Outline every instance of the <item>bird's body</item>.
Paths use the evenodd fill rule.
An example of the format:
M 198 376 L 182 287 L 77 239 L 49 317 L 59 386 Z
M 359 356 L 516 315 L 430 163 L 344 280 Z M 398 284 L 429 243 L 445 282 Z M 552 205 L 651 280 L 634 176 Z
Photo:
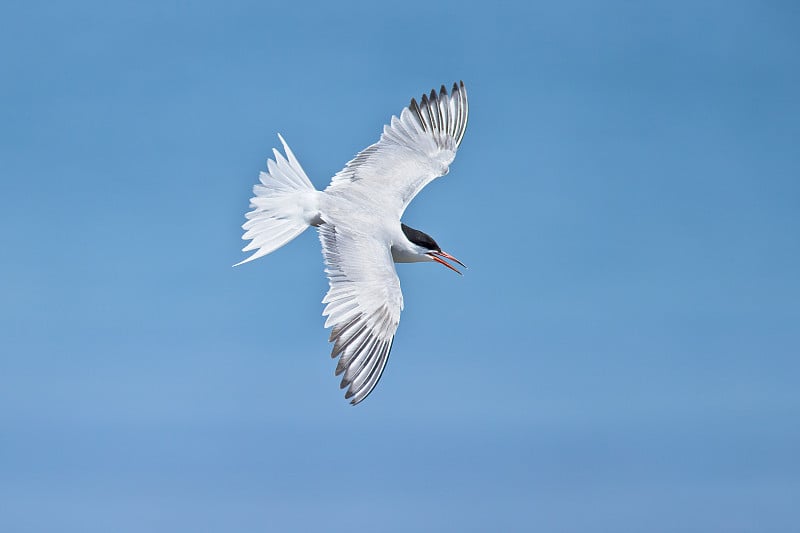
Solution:
M 261 184 L 255 186 L 243 238 L 252 240 L 243 251 L 256 250 L 244 263 L 275 251 L 311 226 L 318 227 L 330 288 L 324 300 L 325 327 L 331 327 L 332 357 L 340 357 L 335 374 L 344 374 L 341 388 L 348 387 L 346 398 L 356 405 L 373 390 L 384 369 L 403 307 L 403 298 L 394 263 L 435 261 L 457 271 L 443 259 L 460 262 L 442 250 L 429 235 L 402 224 L 400 220 L 407 205 L 426 184 L 447 173 L 466 128 L 468 108 L 463 81 L 448 94 L 445 88 L 422 97 L 419 106 L 415 100 L 386 126 L 379 142 L 363 150 L 338 173 L 323 192 L 315 189 L 285 141 L 280 137 L 287 157 L 274 150 L 275 159 L 267 162 L 268 172 L 261 172 Z

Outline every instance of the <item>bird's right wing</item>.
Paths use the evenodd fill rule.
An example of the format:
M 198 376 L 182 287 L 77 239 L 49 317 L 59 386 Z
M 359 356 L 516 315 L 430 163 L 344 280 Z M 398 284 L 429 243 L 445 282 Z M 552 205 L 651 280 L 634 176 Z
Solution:
M 336 376 L 344 373 L 340 388 L 348 387 L 345 397 L 354 405 L 362 401 L 376 386 L 387 362 L 403 305 L 403 298 L 389 246 L 367 233 L 324 223 L 318 227 L 330 288 L 323 301 L 326 306 L 323 313 L 327 318 L 325 327 L 332 327 L 329 341 L 335 342 L 331 357 L 340 357 L 336 370 Z
M 432 180 L 447 173 L 465 133 L 468 115 L 468 104 L 465 86 L 462 82 L 453 86 L 449 94 L 443 85 L 438 94 L 434 89 L 429 95 L 423 95 L 419 104 L 414 98 L 398 117 L 393 116 L 390 124 L 386 125 L 379 141 L 363 150 L 334 176 L 327 190 L 339 194 L 356 194 L 363 198 L 378 199 L 384 207 L 393 211 L 399 218 L 411 200 Z

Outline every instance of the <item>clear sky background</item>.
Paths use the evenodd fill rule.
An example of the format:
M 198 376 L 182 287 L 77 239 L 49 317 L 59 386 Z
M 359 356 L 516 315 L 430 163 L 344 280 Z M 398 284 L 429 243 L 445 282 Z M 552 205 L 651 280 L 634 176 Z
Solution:
M 0 528 L 8 532 L 333 531 L 786 532 L 800 530 L 800 13 L 796 2 L 330 2 L 46 2 L 10 0 L 0 10 Z M 357 152 L 377 139 L 383 124 L 413 97 L 463 78 L 470 96 L 470 124 L 451 173 L 422 192 L 404 217 L 471 267 L 462 278 L 434 264 L 398 266 L 407 304 L 386 373 L 369 400 L 352 408 L 339 391 L 319 303 L 327 288 L 317 236 L 311 230 L 275 254 L 239 268 L 241 229 L 253 185 L 281 131 L 319 188 Z

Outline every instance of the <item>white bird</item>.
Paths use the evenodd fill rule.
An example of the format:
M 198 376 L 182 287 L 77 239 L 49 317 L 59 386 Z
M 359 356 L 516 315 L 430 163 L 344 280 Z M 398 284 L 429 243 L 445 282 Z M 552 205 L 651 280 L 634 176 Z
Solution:
M 269 254 L 292 240 L 310 226 L 318 228 L 330 288 L 323 300 L 326 328 L 332 327 L 329 340 L 335 344 L 330 357 L 339 357 L 335 375 L 343 374 L 341 388 L 348 387 L 345 396 L 354 405 L 365 399 L 376 386 L 386 365 L 403 306 L 403 298 L 394 263 L 435 261 L 459 273 L 446 259 L 465 265 L 441 249 L 430 235 L 402 224 L 400 219 L 409 202 L 432 180 L 446 174 L 464 135 L 468 116 L 468 104 L 465 85 L 461 81 L 448 93 L 445 87 L 422 96 L 419 105 L 415 99 L 385 126 L 379 141 L 363 150 L 332 178 L 330 185 L 323 191 L 316 190 L 282 136 L 278 135 L 287 157 L 273 149 L 275 159 L 267 161 L 267 172 L 260 172 L 260 183 L 254 186 L 243 239 L 251 241 L 242 251 L 256 251 L 236 266 Z

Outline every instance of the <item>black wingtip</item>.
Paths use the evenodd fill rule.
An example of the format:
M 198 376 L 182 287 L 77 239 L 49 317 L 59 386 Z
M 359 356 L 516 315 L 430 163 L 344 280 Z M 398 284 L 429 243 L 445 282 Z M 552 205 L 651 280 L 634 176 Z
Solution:
M 412 98 L 409 108 L 417 117 L 424 131 L 426 130 L 425 122 L 422 115 L 422 112 L 415 98 Z M 423 99 L 425 98 L 423 94 Z
M 442 84 L 438 91 L 434 88 L 428 93 L 423 93 L 419 100 L 412 98 L 408 109 L 414 116 L 422 132 L 440 132 L 455 139 L 456 149 L 460 144 L 465 132 L 468 113 L 467 95 L 463 79 L 453 83 L 451 91 L 448 95 L 447 85 Z

